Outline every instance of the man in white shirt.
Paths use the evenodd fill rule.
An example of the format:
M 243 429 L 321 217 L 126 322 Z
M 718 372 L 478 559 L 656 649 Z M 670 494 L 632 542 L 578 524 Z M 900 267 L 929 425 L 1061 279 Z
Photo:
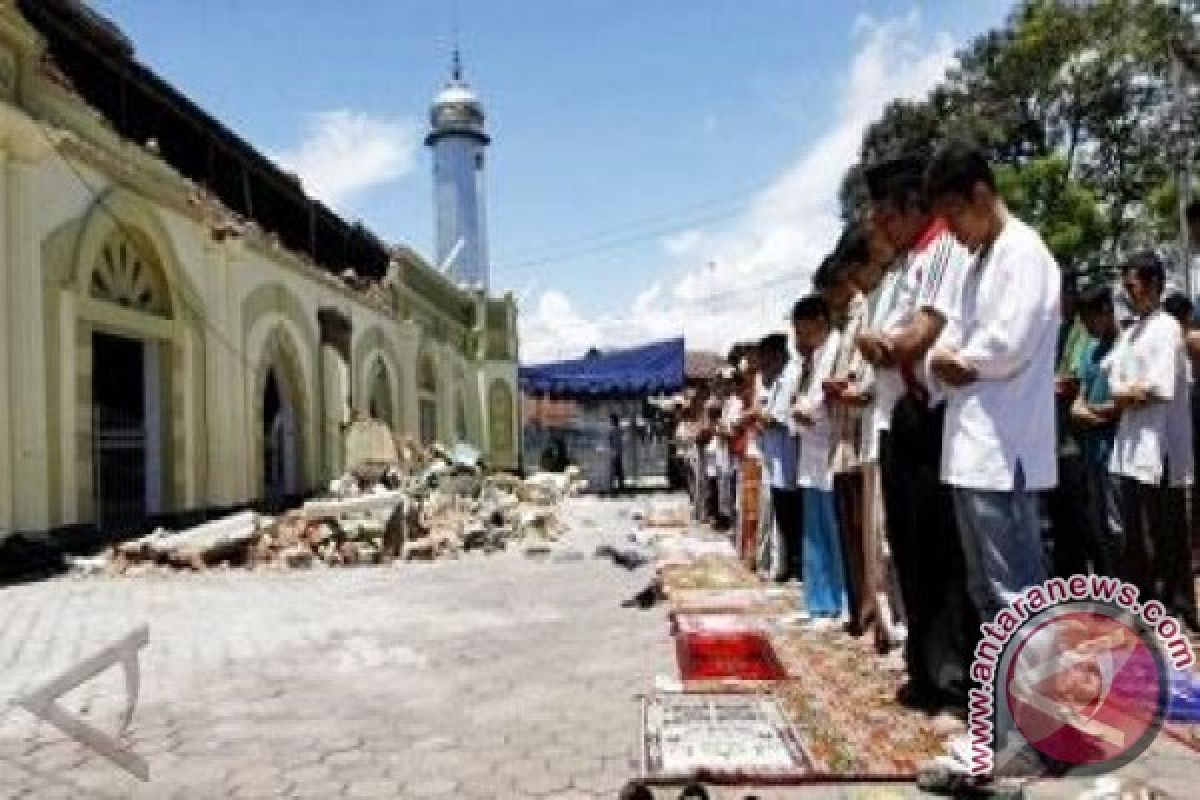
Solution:
M 884 647 L 883 629 L 879 625 L 879 609 L 876 602 L 879 582 L 879 560 L 874 541 L 867 538 L 868 532 L 863 520 L 864 482 L 861 415 L 866 398 L 855 390 L 871 366 L 862 359 L 855 343 L 856 335 L 867 326 L 868 298 L 850 277 L 851 266 L 869 261 L 871 257 L 868 234 L 856 224 L 843 231 L 833 253 L 814 274 L 813 285 L 829 305 L 839 342 L 832 371 L 824 387 L 831 423 L 830 467 L 833 473 L 833 491 L 845 568 L 850 632 L 855 636 L 872 635 L 880 649 Z
M 861 477 L 860 520 L 863 559 L 862 568 L 863 593 L 873 592 L 874 596 L 864 600 L 868 607 L 863 613 L 874 636 L 876 648 L 881 653 L 903 642 L 905 633 L 900 625 L 902 604 L 894 570 L 886 553 L 883 499 L 879 462 L 879 435 L 891 420 L 884 420 L 877 410 L 874 393 L 874 369 L 859 353 L 852 371 L 857 374 L 844 387 L 837 387 L 836 400 L 841 407 L 858 412 L 841 417 L 843 423 L 858 424 L 857 436 L 847 435 L 843 427 L 843 439 L 857 440 L 858 473 Z M 877 231 L 865 225 L 859 228 L 860 236 L 844 238 L 839 245 L 840 256 L 847 264 L 849 279 L 866 300 L 862 328 L 877 327 L 890 311 L 898 274 L 893 267 L 896 261 L 891 247 Z M 835 449 L 834 463 L 836 471 L 838 461 Z
M 1191 535 L 1197 522 L 1194 497 L 1190 513 L 1186 494 L 1194 491 L 1196 483 L 1194 474 L 1197 442 L 1195 435 L 1196 395 L 1193 389 L 1195 378 L 1194 348 L 1198 338 L 1193 323 L 1194 305 L 1182 292 L 1173 292 L 1163 299 L 1162 307 L 1180 326 L 1185 356 L 1177 375 L 1176 392 L 1169 406 L 1167 431 L 1168 459 L 1174 478 L 1173 485 L 1176 490 L 1168 493 L 1167 526 L 1156 550 L 1156 570 L 1161 581 L 1164 605 L 1194 632 L 1200 632 L 1195 597 L 1195 577 L 1190 556 L 1192 549 Z
M 877 164 L 866 169 L 871 223 L 902 260 L 891 308 L 878 325 L 860 333 L 856 340 L 864 358 L 875 367 L 874 390 L 877 417 L 888 420 L 878 442 L 888 539 L 908 622 L 905 656 L 909 680 L 898 696 L 900 703 L 927 710 L 965 706 L 970 661 L 979 630 L 973 607 L 966 593 L 963 559 L 948 489 L 939 480 L 943 409 L 921 369 L 922 360 L 944 330 L 955 307 L 968 256 L 923 199 L 924 160 L 904 156 Z
M 1122 268 L 1122 281 L 1137 319 L 1120 334 L 1107 363 L 1113 398 L 1120 415 L 1109 468 L 1119 479 L 1123 522 L 1126 530 L 1125 575 L 1120 576 L 1139 587 L 1143 601 L 1155 598 L 1193 627 L 1196 622 L 1194 588 L 1177 586 L 1184 581 L 1171 580 L 1178 562 L 1190 565 L 1190 549 L 1187 545 L 1184 493 L 1193 480 L 1193 460 L 1189 441 L 1183 438 L 1190 421 L 1189 370 L 1182 331 L 1177 321 L 1159 306 L 1165 280 L 1164 264 L 1151 251 L 1134 255 Z
M 720 419 L 718 426 L 719 448 L 716 461 L 717 469 L 718 527 L 723 530 L 729 530 L 735 523 L 738 460 L 739 455 L 734 452 L 733 445 L 743 408 L 736 381 L 737 375 L 734 369 L 730 367 L 723 373 L 723 393 Z
M 996 190 L 994 175 L 982 151 L 962 142 L 949 142 L 932 159 L 927 174 L 927 195 L 959 241 L 974 254 L 948 338 L 930 355 L 931 372 L 950 388 L 943 442 L 942 478 L 951 488 L 966 561 L 968 590 L 984 622 L 989 622 L 1024 589 L 1048 578 L 1041 535 L 1038 493 L 1055 487 L 1057 480 L 1054 384 L 1057 339 L 1061 321 L 1061 276 L 1056 262 L 1037 232 L 1009 213 Z
M 757 422 L 760 430 L 759 443 L 763 459 L 765 493 L 770 495 L 770 514 L 763 514 L 773 520 L 760 539 L 759 572 L 780 581 L 788 579 L 791 561 L 800 562 L 801 528 L 800 494 L 796 484 L 796 464 L 799 450 L 795 424 L 791 414 L 799 373 L 796 359 L 789 359 L 787 334 L 773 334 L 764 338 L 760 345 L 760 363 L 765 396 L 763 406 L 757 413 Z M 802 576 L 797 572 L 790 576 L 798 580 Z
M 820 628 L 844 621 L 846 588 L 839 530 L 833 498 L 833 473 L 830 463 L 832 429 L 824 385 L 832 373 L 838 350 L 839 332 L 832 327 L 829 307 L 819 295 L 809 295 L 796 302 L 792 316 L 798 350 L 804 361 L 792 414 L 800 430 L 800 450 L 796 477 L 803 496 L 803 563 L 805 608 Z

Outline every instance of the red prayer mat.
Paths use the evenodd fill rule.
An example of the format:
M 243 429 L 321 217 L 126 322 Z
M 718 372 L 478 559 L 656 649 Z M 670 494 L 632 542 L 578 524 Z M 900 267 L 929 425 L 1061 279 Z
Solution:
M 684 681 L 700 681 L 726 679 L 753 681 L 776 681 L 784 679 L 787 675 L 765 634 L 757 631 L 682 633 L 676 636 L 676 652 L 681 676 Z

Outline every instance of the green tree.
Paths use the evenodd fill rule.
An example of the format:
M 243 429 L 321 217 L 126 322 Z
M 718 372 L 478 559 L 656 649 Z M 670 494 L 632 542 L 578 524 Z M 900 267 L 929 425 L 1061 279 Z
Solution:
M 1152 242 L 1171 227 L 1161 193 L 1171 179 L 1171 163 L 1165 151 L 1170 132 L 1169 52 L 1197 41 L 1196 15 L 1181 13 L 1179 4 L 1142 0 L 1096 0 L 1084 3 L 1061 0 L 1024 0 L 999 29 L 983 33 L 962 50 L 940 86 L 924 101 L 898 101 L 890 104 L 864 134 L 859 162 L 848 171 L 839 194 L 843 215 L 852 216 L 863 207 L 862 165 L 901 150 L 919 150 L 947 135 L 966 135 L 987 148 L 1014 209 L 1036 225 L 1063 261 L 1090 267 L 1109 262 L 1135 247 Z
M 1107 237 L 1107 220 L 1092 191 L 1068 175 L 1068 165 L 1064 156 L 1055 153 L 1034 159 L 1019 167 L 1005 164 L 996 169 L 998 187 L 1012 211 L 1037 229 L 1064 270 L 1072 274 L 1094 274 L 1107 269 L 1108 264 L 1096 259 Z

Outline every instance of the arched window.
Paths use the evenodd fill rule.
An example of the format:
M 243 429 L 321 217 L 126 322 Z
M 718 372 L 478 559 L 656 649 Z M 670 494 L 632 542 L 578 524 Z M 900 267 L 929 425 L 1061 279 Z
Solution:
M 427 392 L 436 393 L 437 389 L 437 384 L 436 369 L 432 357 L 425 353 L 421 358 L 418 365 L 418 387 L 420 391 Z
M 138 311 L 164 317 L 170 316 L 170 304 L 166 284 L 161 269 L 128 237 L 118 231 L 112 235 L 101 249 L 91 273 L 89 291 L 92 297 Z
M 383 422 L 390 427 L 394 424 L 395 419 L 393 411 L 392 392 L 387 368 L 382 360 L 377 360 L 372 370 L 368 392 L 368 410 L 372 418 Z

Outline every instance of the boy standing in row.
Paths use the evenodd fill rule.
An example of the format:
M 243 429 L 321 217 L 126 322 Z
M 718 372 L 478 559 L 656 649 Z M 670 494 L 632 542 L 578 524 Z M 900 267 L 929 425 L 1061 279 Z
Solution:
M 803 568 L 806 609 L 818 628 L 833 626 L 843 621 L 845 609 L 845 581 L 840 539 L 833 495 L 833 473 L 830 466 L 831 424 L 825 394 L 825 384 L 832 373 L 837 354 L 839 335 L 832 327 L 829 306 L 819 295 L 808 295 L 796 303 L 792 316 L 797 350 L 803 363 L 793 414 L 800 431 L 800 453 L 797 469 L 797 482 L 802 491 L 803 535 Z

